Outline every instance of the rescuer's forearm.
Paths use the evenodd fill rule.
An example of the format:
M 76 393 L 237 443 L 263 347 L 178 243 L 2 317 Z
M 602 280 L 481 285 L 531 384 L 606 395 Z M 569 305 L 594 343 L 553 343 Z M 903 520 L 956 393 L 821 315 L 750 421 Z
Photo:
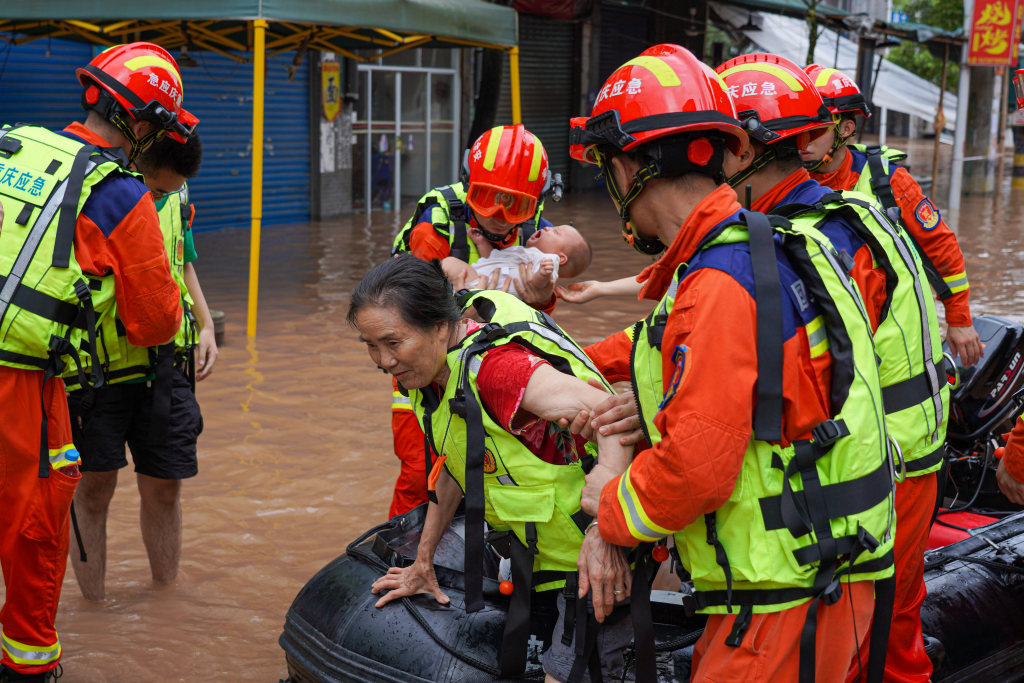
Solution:
M 185 263 L 183 271 L 183 276 L 186 287 L 193 300 L 192 310 L 201 331 L 213 326 L 213 320 L 192 263 Z

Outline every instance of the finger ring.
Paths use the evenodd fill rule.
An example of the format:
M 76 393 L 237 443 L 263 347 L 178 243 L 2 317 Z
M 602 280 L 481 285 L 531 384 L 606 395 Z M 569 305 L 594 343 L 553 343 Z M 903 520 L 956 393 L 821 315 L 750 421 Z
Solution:
M 625 590 L 614 590 L 613 593 L 615 595 L 620 595 L 625 593 Z

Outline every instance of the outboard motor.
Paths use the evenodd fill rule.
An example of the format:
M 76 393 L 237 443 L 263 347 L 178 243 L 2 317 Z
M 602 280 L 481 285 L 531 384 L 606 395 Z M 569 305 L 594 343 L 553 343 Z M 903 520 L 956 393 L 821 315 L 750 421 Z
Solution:
M 974 325 L 984 346 L 985 356 L 974 366 L 957 368 L 960 384 L 952 391 L 949 422 L 947 432 L 947 458 L 949 462 L 949 476 L 945 492 L 946 498 L 956 500 L 955 506 L 959 508 L 971 507 L 976 510 L 1014 511 L 1022 508 L 1009 502 L 998 490 L 995 473 L 998 463 L 994 456 L 995 449 L 1005 444 L 1001 437 L 1011 430 L 1024 405 L 1024 327 L 1015 322 L 992 315 L 980 315 L 974 318 Z

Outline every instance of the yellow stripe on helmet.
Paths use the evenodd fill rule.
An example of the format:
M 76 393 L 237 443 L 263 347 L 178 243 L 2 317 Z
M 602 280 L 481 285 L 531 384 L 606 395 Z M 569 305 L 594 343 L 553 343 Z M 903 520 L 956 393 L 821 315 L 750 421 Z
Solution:
M 529 183 L 537 180 L 539 176 L 541 164 L 544 152 L 544 149 L 540 140 L 535 136 L 533 136 L 534 145 L 533 143 L 532 159 L 528 179 Z
M 486 170 L 493 170 L 505 127 L 499 126 L 491 129 L 483 165 Z
M 679 77 L 671 67 L 658 57 L 648 56 L 639 56 L 622 65 L 619 69 L 629 66 L 639 66 L 644 68 L 651 72 L 656 78 L 662 87 L 668 87 L 679 86 L 681 83 Z
M 827 84 L 830 78 L 836 73 L 838 73 L 838 69 L 826 68 L 819 72 L 814 85 L 819 88 Z
M 724 92 L 729 93 L 729 89 L 721 75 L 714 71 L 711 71 L 715 76 Z
M 799 92 L 804 90 L 803 85 L 787 70 L 782 67 L 772 64 L 758 62 L 741 64 L 732 67 L 719 74 L 724 78 L 732 74 L 741 72 L 754 71 L 770 74 L 778 78 L 794 92 Z
M 179 71 L 175 68 L 173 64 L 158 56 L 154 55 L 143 55 L 127 60 L 124 65 L 133 71 L 148 66 L 161 67 L 172 73 L 177 77 L 179 85 L 183 84 Z M 183 90 L 183 87 L 179 89 Z

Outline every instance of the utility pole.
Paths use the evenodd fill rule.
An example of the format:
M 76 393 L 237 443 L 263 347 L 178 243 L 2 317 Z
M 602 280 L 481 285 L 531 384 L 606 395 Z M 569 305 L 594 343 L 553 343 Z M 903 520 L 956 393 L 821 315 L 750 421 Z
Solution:
M 971 72 L 967 62 L 969 52 L 971 24 L 973 13 L 973 0 L 964 0 L 964 32 L 965 40 L 961 52 L 961 63 L 959 80 L 956 125 L 954 138 L 952 167 L 951 168 L 949 205 L 950 209 L 959 209 L 961 202 L 963 175 L 963 161 L 967 127 L 968 108 L 970 92 L 970 80 Z

